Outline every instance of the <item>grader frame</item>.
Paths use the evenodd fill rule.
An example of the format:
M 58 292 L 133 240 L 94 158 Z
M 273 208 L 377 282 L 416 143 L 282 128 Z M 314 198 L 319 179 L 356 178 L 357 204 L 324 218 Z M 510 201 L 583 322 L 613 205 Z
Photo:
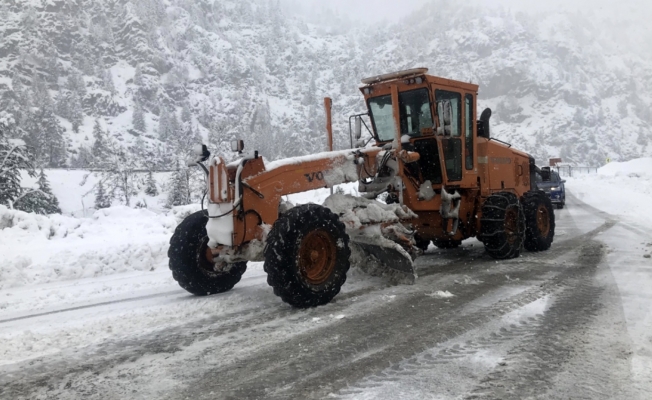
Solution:
M 283 215 L 281 201 L 283 196 L 358 181 L 363 196 L 372 199 L 387 191 L 387 202 L 408 211 L 410 216 L 399 221 L 411 234 L 391 237 L 405 254 L 417 255 L 412 246 L 425 249 L 431 241 L 440 248 L 456 247 L 464 239 L 476 236 L 483 241 L 488 252 L 493 258 L 510 258 L 518 255 L 523 245 L 529 250 L 537 251 L 549 249 L 554 233 L 554 214 L 547 198 L 533 187 L 534 158 L 490 137 L 490 109 L 477 118 L 477 85 L 431 76 L 423 68 L 383 75 L 363 80 L 361 91 L 368 108 L 375 144 L 371 147 L 328 152 L 267 163 L 255 152 L 246 155 L 238 162 L 228 165 L 218 156 L 209 163 L 209 203 L 205 229 L 206 237 L 197 253 L 207 255 L 209 273 L 218 277 L 243 268 L 242 264 L 248 261 L 265 261 L 270 284 L 284 301 L 300 307 L 324 304 L 337 294 L 348 269 L 348 252 L 336 255 L 332 244 L 348 246 L 349 233 L 344 235 L 336 214 L 313 207 L 298 207 Z M 333 222 L 293 236 L 304 227 L 298 226 L 293 230 L 279 226 L 294 224 L 311 225 L 311 218 L 302 214 L 317 216 Z M 329 147 L 332 151 L 331 100 L 325 99 Z M 287 248 L 285 237 L 292 237 L 296 244 Z M 341 269 L 333 267 L 345 263 Z

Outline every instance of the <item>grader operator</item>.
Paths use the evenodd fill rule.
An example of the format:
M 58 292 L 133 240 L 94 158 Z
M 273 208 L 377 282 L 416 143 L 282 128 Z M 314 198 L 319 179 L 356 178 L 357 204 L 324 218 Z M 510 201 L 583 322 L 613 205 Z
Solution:
M 545 193 L 536 190 L 534 158 L 490 137 L 490 110 L 486 109 L 478 119 L 476 113 L 478 85 L 431 76 L 422 68 L 363 79 L 360 89 L 367 105 L 373 146 L 267 162 L 254 151 L 228 166 L 221 157 L 211 158 L 207 169 L 209 200 L 208 209 L 191 215 L 178 226 L 170 242 L 169 257 L 173 276 L 183 288 L 196 295 L 208 295 L 228 291 L 239 281 L 249 261 L 263 261 L 268 283 L 282 300 L 296 307 L 312 307 L 328 303 L 338 294 L 350 267 L 352 250 L 358 261 L 372 260 L 414 275 L 412 260 L 432 243 L 441 248 L 456 248 L 465 238 L 478 237 L 491 257 L 501 259 L 518 257 L 523 248 L 529 251 L 546 251 L 553 241 L 555 224 L 553 207 Z M 288 207 L 281 196 L 358 181 L 360 197 L 333 195 L 322 205 L 310 204 Z M 360 140 L 363 120 L 359 114 L 355 119 L 355 137 Z M 201 165 L 211 157 L 205 146 L 197 162 Z M 327 106 L 329 139 L 331 143 L 330 110 Z M 242 142 L 236 142 L 234 150 L 242 150 Z M 384 203 L 376 199 L 381 195 L 386 196 Z

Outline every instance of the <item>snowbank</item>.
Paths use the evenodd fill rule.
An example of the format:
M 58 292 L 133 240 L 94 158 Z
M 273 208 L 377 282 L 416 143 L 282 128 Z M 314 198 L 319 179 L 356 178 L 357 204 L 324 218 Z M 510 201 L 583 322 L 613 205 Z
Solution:
M 645 180 L 652 180 L 652 158 L 640 158 L 625 162 L 612 162 L 603 167 L 598 170 L 598 175 L 604 177 L 617 177 L 638 178 L 642 178 Z
M 597 174 L 589 174 L 574 178 L 567 178 L 567 190 L 581 200 L 599 209 L 623 218 L 632 223 L 640 223 L 652 227 L 652 212 L 649 207 L 650 199 L 652 195 L 652 158 L 642 158 L 624 162 L 613 162 L 599 169 Z
M 0 290 L 11 287 L 98 276 L 133 271 L 146 271 L 166 267 L 168 242 L 179 220 L 192 211 L 193 206 L 177 208 L 165 216 L 145 209 L 133 209 L 122 206 L 96 211 L 91 218 L 78 218 L 59 215 L 42 216 L 15 211 L 0 205 Z

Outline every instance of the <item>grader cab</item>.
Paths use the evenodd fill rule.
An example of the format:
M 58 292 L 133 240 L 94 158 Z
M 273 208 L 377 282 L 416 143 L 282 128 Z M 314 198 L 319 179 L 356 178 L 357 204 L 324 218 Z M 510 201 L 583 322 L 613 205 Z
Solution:
M 432 243 L 439 248 L 457 248 L 465 238 L 478 237 L 491 257 L 501 259 L 517 257 L 524 248 L 530 251 L 546 251 L 553 241 L 555 224 L 553 208 L 548 197 L 536 188 L 534 158 L 490 136 L 491 111 L 487 108 L 478 119 L 476 111 L 477 85 L 432 76 L 423 68 L 382 75 L 363 80 L 361 90 L 368 109 L 367 114 L 355 116 L 355 139 L 361 139 L 364 116 L 368 116 L 373 145 L 363 147 L 364 140 L 358 140 L 361 147 L 269 162 L 253 151 L 230 165 L 218 156 L 210 159 L 208 169 L 209 204 L 206 211 L 193 214 L 180 224 L 171 240 L 169 258 L 174 277 L 184 289 L 197 295 L 208 295 L 228 291 L 240 280 L 248 261 L 263 261 L 269 284 L 282 300 L 296 307 L 311 307 L 328 303 L 340 292 L 353 258 L 359 263 L 377 262 L 414 276 L 413 260 Z M 322 205 L 309 204 L 292 207 L 281 200 L 285 195 L 333 186 L 358 181 L 359 197 L 334 194 Z M 234 150 L 242 150 L 242 142 L 235 142 Z M 200 163 L 209 158 L 204 148 Z M 327 103 L 328 122 L 331 113 Z M 332 144 L 330 123 L 328 129 Z

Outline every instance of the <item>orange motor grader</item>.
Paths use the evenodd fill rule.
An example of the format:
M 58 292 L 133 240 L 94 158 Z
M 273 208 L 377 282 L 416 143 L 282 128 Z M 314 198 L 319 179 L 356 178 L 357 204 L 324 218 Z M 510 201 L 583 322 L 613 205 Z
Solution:
M 263 261 L 268 283 L 282 300 L 296 307 L 311 307 L 328 303 L 338 294 L 350 267 L 352 249 L 358 262 L 379 261 L 390 267 L 413 273 L 411 261 L 432 243 L 439 248 L 456 248 L 465 238 L 478 237 L 491 257 L 501 259 L 516 258 L 524 248 L 530 251 L 546 251 L 553 241 L 555 222 L 552 204 L 547 196 L 536 188 L 534 158 L 490 136 L 490 109 L 476 116 L 477 85 L 431 76 L 422 68 L 363 79 L 361 89 L 368 112 L 355 117 L 355 135 L 360 147 L 270 162 L 253 152 L 228 165 L 221 157 L 211 158 L 205 146 L 197 162 L 207 171 L 209 202 L 206 210 L 191 215 L 178 226 L 170 242 L 169 257 L 173 276 L 183 288 L 196 295 L 208 295 L 228 291 L 240 280 L 248 261 Z M 286 195 L 358 181 L 360 197 L 333 194 L 323 205 L 309 204 L 292 207 L 281 198 Z M 371 134 L 374 145 L 366 147 L 361 137 L 363 124 Z M 332 147 L 332 130 L 330 126 L 330 100 L 326 99 L 328 137 Z M 233 149 L 242 153 L 243 143 L 236 140 Z

